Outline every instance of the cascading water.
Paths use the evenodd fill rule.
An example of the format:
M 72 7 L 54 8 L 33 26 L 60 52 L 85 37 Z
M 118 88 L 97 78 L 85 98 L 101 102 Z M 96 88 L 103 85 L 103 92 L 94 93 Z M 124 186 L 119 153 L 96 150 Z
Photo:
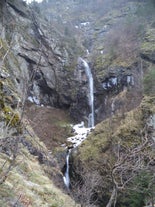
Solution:
M 91 71 L 91 70 L 88 64 L 84 59 L 80 58 L 80 59 L 84 66 L 85 72 L 89 82 L 89 103 L 91 110 L 91 112 L 88 117 L 88 127 L 94 127 L 94 88 L 93 77 Z
M 81 124 L 78 124 L 73 127 L 74 133 L 75 131 L 75 136 L 67 138 L 69 139 L 67 140 L 73 143 L 73 148 L 77 147 L 85 138 L 86 140 L 87 135 L 91 132 L 92 128 L 94 128 L 94 89 L 93 78 L 90 67 L 89 66 L 87 62 L 81 58 L 79 58 L 80 62 L 83 64 L 87 78 L 88 78 L 89 86 L 89 104 L 91 111 L 91 112 L 88 117 L 88 127 L 90 128 L 85 128 L 84 126 L 84 122 L 81 122 Z M 71 149 L 69 149 L 67 153 L 66 160 L 66 169 L 65 173 L 63 177 L 64 183 L 69 191 L 70 184 L 69 169 L 69 160 Z
M 64 183 L 69 190 L 70 181 L 69 172 L 69 162 L 70 150 L 68 150 L 66 158 L 66 169 L 65 173 L 63 177 Z
M 73 128 L 75 136 L 69 137 L 66 139 L 70 142 L 73 143 L 72 148 L 76 148 L 77 146 L 81 144 L 81 142 L 85 140 L 90 132 L 91 132 L 92 128 L 88 128 L 84 127 L 84 122 L 80 122 L 82 123 L 73 126 Z M 68 151 L 66 157 L 66 169 L 63 177 L 64 183 L 68 190 L 69 190 L 70 185 L 69 168 L 69 161 L 71 150 L 72 149 L 68 149 Z

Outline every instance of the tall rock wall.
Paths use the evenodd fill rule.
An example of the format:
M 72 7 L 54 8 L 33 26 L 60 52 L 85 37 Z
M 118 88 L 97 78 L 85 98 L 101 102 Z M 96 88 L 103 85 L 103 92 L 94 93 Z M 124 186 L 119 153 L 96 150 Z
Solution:
M 40 18 L 38 13 L 29 8 L 23 1 L 7 1 L 1 7 L 4 13 L 1 17 L 1 45 L 4 50 L 2 57 L 2 63 L 8 75 L 12 81 L 16 90 L 20 95 L 21 99 L 28 99 L 36 104 L 41 105 L 41 104 L 64 108 L 69 108 L 74 98 L 76 87 L 74 72 L 74 68 L 76 64 L 76 55 L 73 57 L 72 51 L 67 43 L 64 43 L 63 35 L 54 28 L 50 27 L 49 22 Z

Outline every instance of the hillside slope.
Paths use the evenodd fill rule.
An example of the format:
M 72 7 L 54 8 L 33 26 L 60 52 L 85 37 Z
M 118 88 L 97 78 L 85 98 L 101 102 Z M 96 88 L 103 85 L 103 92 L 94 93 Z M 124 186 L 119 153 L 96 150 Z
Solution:
M 54 88 L 57 85 L 52 85 L 52 81 L 46 72 L 53 70 L 46 55 L 48 49 L 51 56 L 51 63 L 56 69 L 57 65 L 60 71 L 62 64 L 58 47 L 53 52 L 52 47 L 56 48 L 56 43 L 51 44 L 48 48 L 46 44 L 49 39 L 45 37 L 38 25 L 38 18 L 34 12 L 22 1 L 16 1 L 10 0 L 0 2 L 0 128 L 1 132 L 0 139 L 0 160 L 1 164 L 0 171 L 0 206 L 26 206 L 36 207 L 55 206 L 74 206 L 73 200 L 59 189 L 57 186 L 64 188 L 63 181 L 63 176 L 60 168 L 56 160 L 49 149 L 40 140 L 32 129 L 30 120 L 25 115 L 26 104 L 29 100 L 35 104 L 54 104 L 57 93 Z M 54 38 L 50 41 L 56 41 L 57 31 Z M 39 41 L 44 40 L 44 45 Z M 48 94 L 51 88 L 52 94 Z M 62 53 L 66 51 L 62 49 Z M 46 49 L 46 53 L 42 55 Z M 66 108 L 65 103 L 63 108 Z M 36 82 L 38 79 L 40 82 Z

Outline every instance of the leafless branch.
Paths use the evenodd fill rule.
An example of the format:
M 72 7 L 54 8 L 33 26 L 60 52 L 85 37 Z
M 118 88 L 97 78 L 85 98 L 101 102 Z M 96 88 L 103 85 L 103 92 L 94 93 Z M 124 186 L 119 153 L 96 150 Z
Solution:
M 147 131 L 147 127 L 145 126 L 142 133 L 141 134 L 141 142 L 139 145 L 128 148 L 120 145 L 122 143 L 118 143 L 115 154 L 116 156 L 116 161 L 112 167 L 111 170 L 111 177 L 113 185 L 113 189 L 108 203 L 106 207 L 110 207 L 113 205 L 115 206 L 117 194 L 118 191 L 121 191 L 127 188 L 128 184 L 136 177 L 139 172 L 143 170 L 147 170 L 154 159 L 150 153 L 149 149 L 152 145 L 149 135 Z M 146 161 L 145 161 L 147 158 L 147 164 Z

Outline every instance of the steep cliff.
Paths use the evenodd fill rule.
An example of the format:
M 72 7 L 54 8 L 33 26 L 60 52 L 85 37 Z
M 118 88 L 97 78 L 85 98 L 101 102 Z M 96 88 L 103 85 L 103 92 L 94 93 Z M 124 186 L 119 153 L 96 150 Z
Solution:
M 31 120 L 25 116 L 27 102 L 29 101 L 36 105 L 44 104 L 59 107 L 66 108 L 70 105 L 70 101 L 65 85 L 72 82 L 72 70 L 64 70 L 64 67 L 71 67 L 74 62 L 73 57 L 63 45 L 63 42 L 60 42 L 61 36 L 58 31 L 51 29 L 46 21 L 41 19 L 38 14 L 28 7 L 25 2 L 21 1 L 8 0 L 10 1 L 0 1 L 0 127 L 1 131 L 0 140 L 0 158 L 1 162 L 0 173 L 0 206 L 74 206 L 74 201 L 55 186 L 59 184 L 63 189 L 62 174 L 56 160 L 51 153 L 51 148 L 48 149 L 39 139 L 31 127 Z M 66 82 L 61 81 L 66 77 Z M 44 108 L 52 113 L 52 110 Z M 70 92 L 70 97 L 73 97 Z M 59 146 L 62 142 L 62 141 L 59 142 Z M 51 119 L 57 119 L 57 117 Z M 63 131 L 63 135 L 66 133 Z
M 143 75 L 148 67 L 147 55 L 142 54 L 142 49 L 145 53 L 148 52 L 144 48 L 143 39 L 148 26 L 153 27 L 154 9 L 154 5 L 153 1 L 145 2 L 122 0 L 116 1 L 114 5 L 112 1 L 103 0 L 103 1 L 76 1 L 67 1 L 64 3 L 60 1 L 56 3 L 53 1 L 47 2 L 43 0 L 43 3 L 38 5 L 42 14 L 46 10 L 46 18 L 52 23 L 59 24 L 61 28 L 65 29 L 67 35 L 73 35 L 78 43 L 83 46 L 84 50 L 83 56 L 88 62 L 91 68 L 94 78 L 95 111 L 95 119 L 97 123 L 118 112 L 131 110 L 139 105 L 142 98 L 143 86 Z M 71 100 L 70 113 L 73 118 L 78 121 L 83 120 L 87 123 L 87 118 L 90 111 L 87 96 L 87 80 L 79 78 L 80 64 L 78 67 L 74 67 L 76 76 L 76 89 L 74 92 L 74 99 Z M 153 54 L 150 50 L 148 53 Z

